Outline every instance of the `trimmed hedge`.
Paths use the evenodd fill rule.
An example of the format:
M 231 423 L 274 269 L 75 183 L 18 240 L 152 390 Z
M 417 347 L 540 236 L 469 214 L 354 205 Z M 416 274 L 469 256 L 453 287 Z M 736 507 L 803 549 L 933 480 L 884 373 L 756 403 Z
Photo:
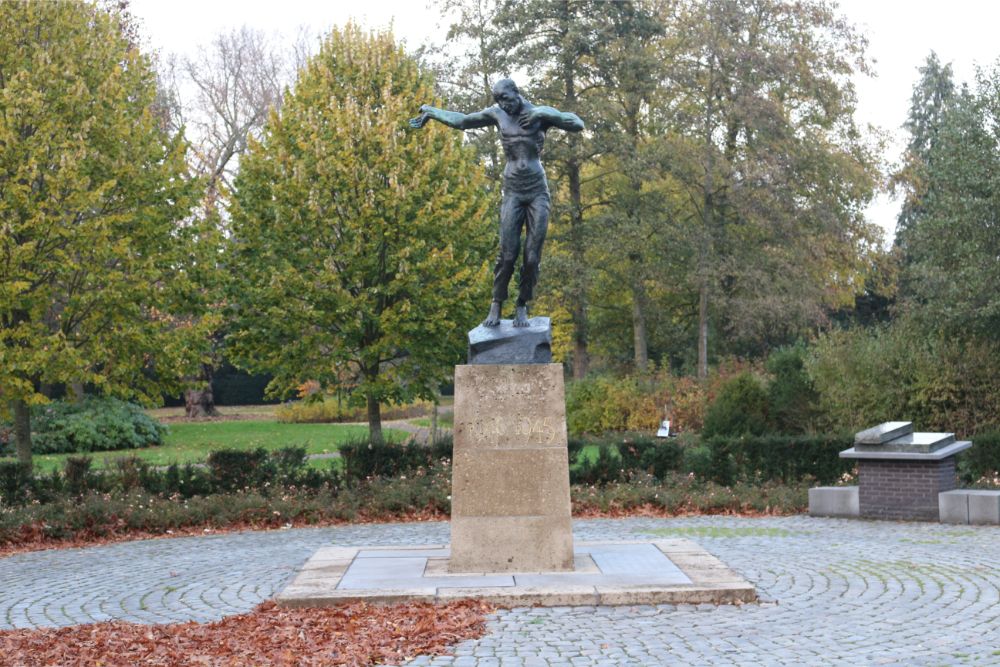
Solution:
M 797 482 L 807 477 L 815 478 L 819 483 L 833 483 L 852 470 L 855 462 L 839 458 L 839 452 L 851 446 L 853 436 L 836 434 L 808 435 L 719 436 L 700 440 L 685 438 L 665 440 L 646 437 L 629 437 L 576 442 L 571 447 L 571 482 L 602 485 L 614 482 L 625 482 L 641 474 L 648 474 L 660 480 L 666 479 L 674 472 L 692 473 L 697 478 L 727 485 L 739 480 Z M 580 453 L 584 444 L 597 445 L 599 454 L 592 460 L 584 458 Z
M 67 458 L 63 471 L 33 478 L 23 466 L 15 462 L 0 462 L 0 506 L 16 506 L 36 500 L 44 504 L 67 496 L 75 497 L 90 493 L 114 494 L 138 490 L 167 497 L 189 498 L 224 493 L 253 491 L 266 496 L 274 489 L 296 487 L 316 489 L 339 487 L 343 478 L 335 466 L 322 470 L 308 468 L 305 449 L 300 446 L 269 451 L 224 449 L 212 452 L 207 465 L 171 465 L 165 468 L 155 468 L 136 456 L 121 457 L 107 470 L 91 470 L 91 458 L 83 456 Z
M 571 464 L 570 477 L 572 483 L 595 484 L 605 484 L 618 481 L 626 481 L 636 473 L 642 472 L 653 476 L 657 479 L 666 479 L 669 474 L 680 469 L 683 459 L 683 448 L 674 441 L 664 440 L 644 436 L 632 437 L 627 436 L 618 439 L 597 441 L 593 443 L 598 446 L 598 456 L 592 460 L 580 457 L 585 442 L 577 441 L 570 446 L 570 460 Z
M 738 479 L 780 480 L 786 482 L 799 480 L 807 476 L 813 477 L 821 484 L 833 483 L 852 470 L 855 464 L 853 460 L 839 458 L 839 452 L 850 447 L 853 441 L 852 435 L 829 434 L 825 435 L 773 435 L 707 438 L 703 443 L 710 453 L 711 461 L 710 467 L 712 479 L 721 484 L 729 484 Z
M 343 463 L 343 474 L 347 480 L 355 481 L 380 477 L 395 477 L 422 467 L 429 467 L 441 459 L 451 459 L 453 447 L 451 437 L 439 439 L 431 448 L 414 443 L 407 444 L 388 442 L 376 444 L 364 438 L 349 441 L 341 445 L 339 449 Z

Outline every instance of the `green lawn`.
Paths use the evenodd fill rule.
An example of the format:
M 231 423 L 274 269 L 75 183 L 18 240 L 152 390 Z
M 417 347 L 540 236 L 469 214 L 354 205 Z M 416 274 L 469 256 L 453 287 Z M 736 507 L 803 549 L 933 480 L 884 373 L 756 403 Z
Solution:
M 438 421 L 438 428 L 453 428 L 453 413 L 449 412 L 447 413 L 439 414 Z M 421 417 L 409 420 L 413 424 L 421 427 L 428 428 L 432 425 L 432 417 Z
M 579 460 L 581 461 L 586 460 L 590 462 L 595 462 L 598 458 L 600 449 L 599 445 L 594 444 L 590 444 L 583 447 Z M 617 456 L 617 453 L 612 450 L 613 455 Z
M 167 465 L 171 463 L 205 462 L 210 451 L 225 448 L 250 449 L 255 448 L 276 449 L 289 446 L 304 446 L 309 454 L 333 453 L 338 445 L 352 438 L 367 437 L 367 425 L 323 424 L 291 424 L 266 421 L 241 421 L 231 421 L 176 423 L 169 425 L 169 433 L 163 446 L 134 450 L 90 453 L 94 468 L 103 468 L 114 458 L 134 454 L 154 465 Z M 37 471 L 46 472 L 63 466 L 65 458 L 74 454 L 56 454 L 52 455 L 35 455 L 34 462 Z M 406 433 L 398 430 L 384 429 L 385 438 L 401 440 L 406 437 Z

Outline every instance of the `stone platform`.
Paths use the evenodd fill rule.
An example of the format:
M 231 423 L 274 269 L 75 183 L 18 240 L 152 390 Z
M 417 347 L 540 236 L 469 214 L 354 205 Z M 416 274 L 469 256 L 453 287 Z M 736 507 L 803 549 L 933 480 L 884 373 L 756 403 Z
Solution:
M 281 607 L 319 607 L 359 601 L 387 604 L 406 601 L 444 601 L 468 598 L 482 599 L 501 606 L 552 606 L 729 603 L 753 602 L 758 598 L 753 586 L 693 542 L 680 538 L 643 542 L 577 543 L 574 549 L 575 568 L 572 572 L 457 573 L 449 571 L 450 548 L 440 545 L 397 547 L 326 547 L 316 552 L 294 579 L 275 599 Z

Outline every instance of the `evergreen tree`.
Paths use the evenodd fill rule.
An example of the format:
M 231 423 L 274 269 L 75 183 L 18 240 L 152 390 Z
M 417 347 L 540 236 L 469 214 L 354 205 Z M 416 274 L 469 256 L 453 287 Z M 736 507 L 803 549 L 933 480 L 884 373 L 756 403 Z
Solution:
M 902 295 L 907 305 L 930 332 L 941 332 L 964 339 L 977 336 L 1000 341 L 1000 235 L 997 224 L 1000 213 L 1000 141 L 996 135 L 1000 123 L 1000 68 L 980 74 L 975 90 L 961 89 L 951 100 L 928 149 L 921 189 L 920 214 L 906 230 L 906 248 L 908 259 L 903 271 Z
M 261 143 L 252 142 L 237 179 L 231 226 L 236 240 L 231 258 L 234 332 L 230 337 L 234 357 L 245 367 L 274 374 L 271 393 L 286 393 L 307 380 L 317 380 L 324 389 L 348 391 L 353 401 L 367 404 L 371 438 L 381 440 L 381 402 L 433 397 L 466 346 L 465 334 L 489 299 L 488 258 L 497 248 L 485 178 L 472 150 L 462 146 L 462 136 L 438 125 L 411 132 L 408 122 L 422 103 L 434 102 L 433 83 L 386 33 L 365 35 L 356 25 L 333 31 L 300 75 L 278 112 L 272 114 Z
M 912 230 L 918 223 L 924 212 L 929 164 L 942 125 L 955 100 L 956 94 L 951 63 L 943 65 L 932 50 L 923 66 L 918 69 L 921 78 L 914 86 L 907 120 L 903 127 L 911 134 L 904 156 L 903 166 L 893 177 L 893 186 L 903 190 L 904 198 L 897 221 L 895 243 L 905 250 Z

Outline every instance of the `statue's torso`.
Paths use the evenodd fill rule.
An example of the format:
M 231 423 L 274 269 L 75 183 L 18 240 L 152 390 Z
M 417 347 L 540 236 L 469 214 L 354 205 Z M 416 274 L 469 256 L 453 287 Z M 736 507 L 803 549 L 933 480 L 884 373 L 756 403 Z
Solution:
M 544 143 L 545 129 L 541 122 L 536 121 L 525 128 L 521 127 L 516 117 L 512 117 L 496 106 L 496 119 L 505 156 L 507 161 L 504 170 L 504 189 L 509 192 L 528 193 L 542 190 L 547 191 L 545 175 L 540 158 Z M 521 110 L 522 115 L 530 110 L 532 106 L 525 104 Z

